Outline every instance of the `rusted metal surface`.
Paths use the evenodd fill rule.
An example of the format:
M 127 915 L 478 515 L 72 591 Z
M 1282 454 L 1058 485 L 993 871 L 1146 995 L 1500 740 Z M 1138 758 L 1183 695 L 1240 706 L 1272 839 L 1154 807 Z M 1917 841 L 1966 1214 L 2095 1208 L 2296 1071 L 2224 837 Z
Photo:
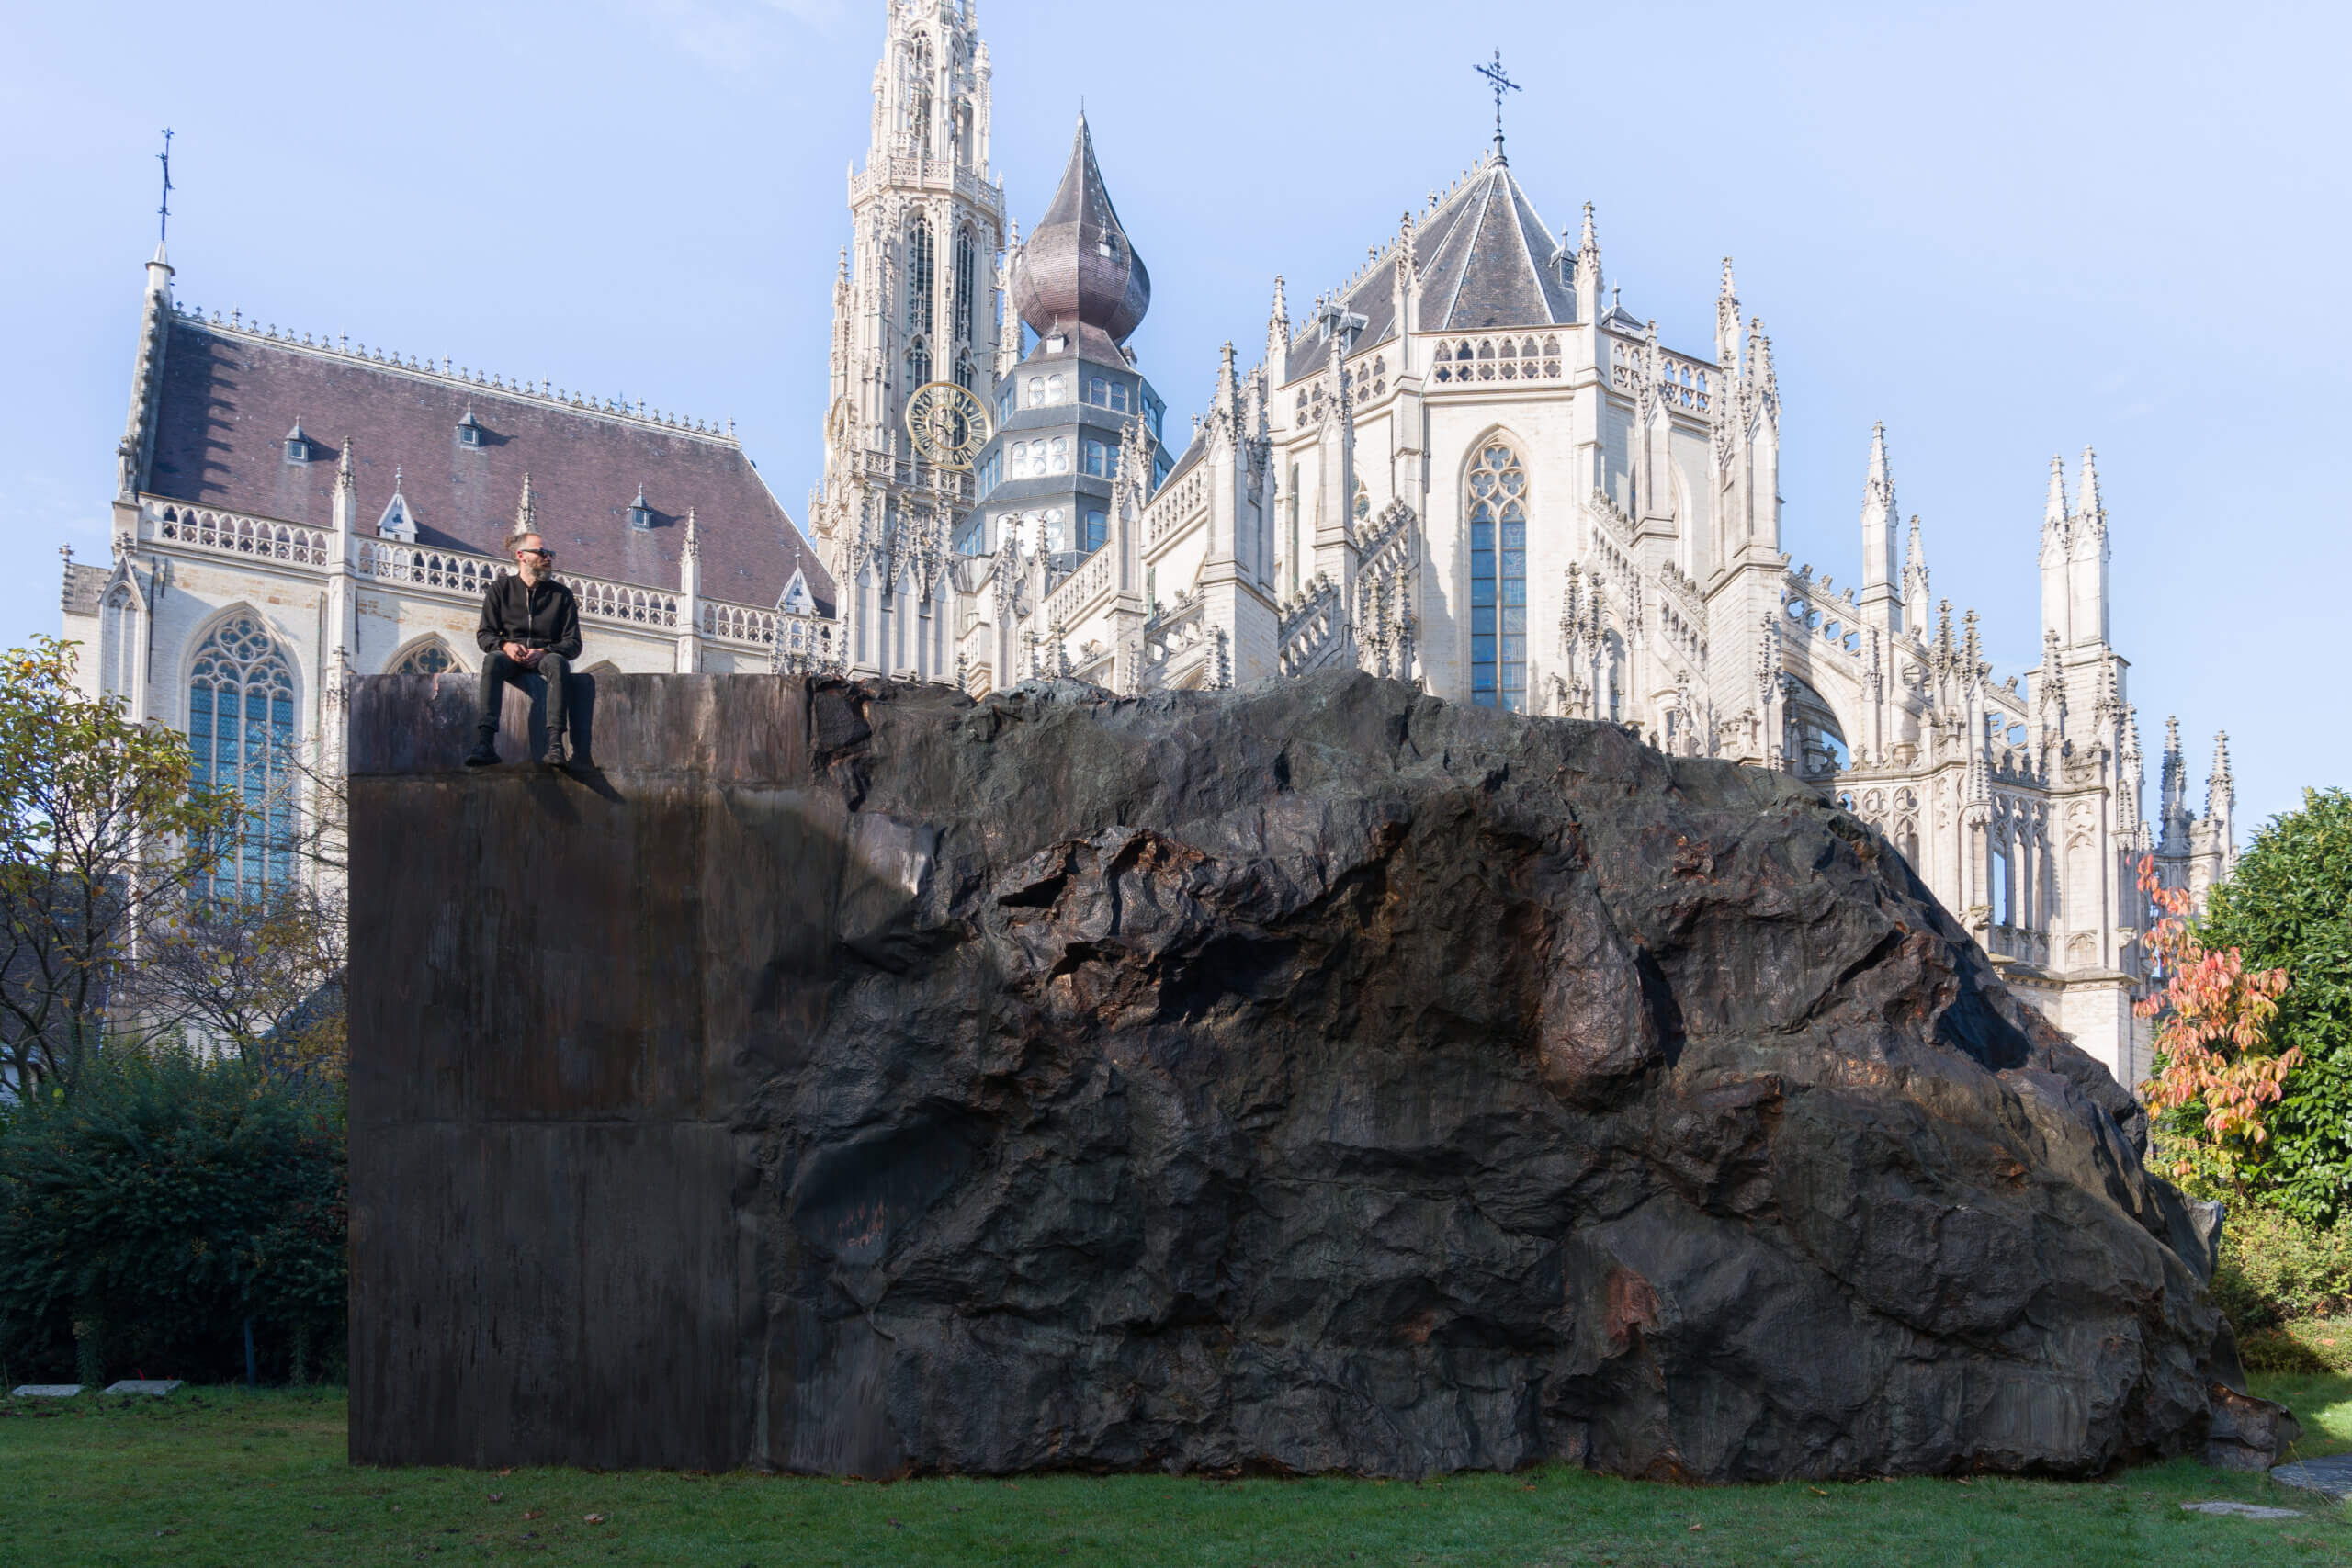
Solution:
M 807 699 L 799 683 L 753 676 L 605 676 L 587 695 L 591 766 L 571 777 L 515 763 L 469 775 L 458 766 L 472 724 L 470 679 L 399 675 L 358 682 L 352 705 L 352 892 L 351 1115 L 353 1460 L 377 1463 L 733 1466 L 753 1460 L 764 1337 L 751 1230 L 738 1212 L 756 1176 L 739 1122 L 747 1088 L 768 1076 L 806 1027 L 794 971 L 822 960 L 824 942 L 778 891 L 837 859 L 838 831 L 799 796 Z M 521 759 L 531 703 L 511 694 L 503 754 Z

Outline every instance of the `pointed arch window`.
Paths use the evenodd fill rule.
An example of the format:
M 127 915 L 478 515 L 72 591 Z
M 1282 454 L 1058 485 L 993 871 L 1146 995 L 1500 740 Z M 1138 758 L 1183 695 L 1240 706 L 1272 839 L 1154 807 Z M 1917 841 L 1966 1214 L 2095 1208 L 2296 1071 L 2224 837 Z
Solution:
M 1502 442 L 1490 442 L 1482 447 L 1469 477 L 1471 649 L 1471 694 L 1474 704 L 1525 712 L 1527 482 L 1523 466 L 1514 449 Z
M 906 118 L 905 129 L 910 152 L 918 156 L 930 156 L 932 139 L 933 55 L 928 37 L 919 33 L 910 40 L 905 58 L 905 76 L 902 85 Z
M 244 809 L 244 821 L 211 875 L 209 891 L 215 897 L 254 897 L 292 881 L 295 819 L 294 773 L 296 685 L 290 660 L 257 616 L 240 614 L 224 620 L 208 636 L 197 652 L 189 678 L 188 730 L 196 786 L 235 794 Z
M 957 343 L 967 344 L 972 341 L 974 310 L 975 249 L 970 228 L 960 228 L 956 238 L 953 283 L 955 294 L 954 307 L 956 336 Z
M 968 349 L 958 351 L 954 376 L 955 382 L 967 390 L 973 390 L 976 378 L 976 367 Z
M 921 387 L 932 380 L 932 362 L 927 344 L 920 336 L 910 345 L 908 355 L 909 391 Z
M 934 252 L 933 237 L 926 220 L 917 217 L 910 229 L 909 242 L 908 296 L 908 328 L 910 333 L 930 334 L 933 326 Z
M 431 638 L 412 648 L 390 667 L 387 672 L 396 674 L 440 674 L 458 670 L 458 662 L 448 648 L 437 638 Z

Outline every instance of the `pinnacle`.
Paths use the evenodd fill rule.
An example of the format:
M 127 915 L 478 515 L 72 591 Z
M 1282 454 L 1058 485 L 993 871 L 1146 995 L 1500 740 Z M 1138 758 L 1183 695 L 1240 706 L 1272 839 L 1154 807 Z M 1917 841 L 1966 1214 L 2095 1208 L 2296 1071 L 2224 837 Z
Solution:
M 2045 511 L 2045 523 L 2052 526 L 2063 525 L 2069 514 L 2069 511 L 2063 473 L 2063 458 L 2054 455 L 2051 463 L 2050 485 Z
M 2093 449 L 2086 445 L 2082 462 L 2082 477 L 2079 499 L 2079 514 L 2089 516 L 2100 514 L 2103 510 L 2100 503 Z

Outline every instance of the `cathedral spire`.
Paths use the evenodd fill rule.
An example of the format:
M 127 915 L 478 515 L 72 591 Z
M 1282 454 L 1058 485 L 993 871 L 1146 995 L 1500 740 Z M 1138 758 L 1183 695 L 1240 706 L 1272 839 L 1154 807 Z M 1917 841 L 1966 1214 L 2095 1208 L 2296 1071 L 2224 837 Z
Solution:
M 1898 513 L 1883 422 L 1874 423 L 1861 513 L 1864 578 L 1860 604 L 1867 624 L 1900 630 L 1902 597 L 1895 581 Z
M 1927 631 L 1930 595 L 1930 577 L 1925 556 L 1922 525 L 1917 513 L 1910 519 L 1903 581 L 1906 626 L 1924 638 Z
M 2072 542 L 2072 529 L 2061 457 L 2052 456 L 2040 552 L 2042 622 L 2045 637 L 2056 637 L 2070 645 L 2074 641 L 2072 570 L 2069 564 Z
M 1777 420 L 1778 407 L 1777 381 L 1770 353 L 1770 341 L 1758 316 L 1751 319 L 1747 345 L 1748 361 L 1747 376 L 1758 411 L 1769 412 Z
M 2086 446 L 2083 454 L 2080 489 L 2075 518 L 2092 529 L 2103 535 L 2106 516 L 2100 499 L 2093 449 Z
M 1593 204 L 1588 200 L 1583 207 L 1582 224 L 1573 275 L 1577 317 L 1580 321 L 1596 321 L 1600 314 L 1600 299 L 1602 284 L 1601 253 L 1598 243 Z
M 2165 737 L 2161 763 L 2159 809 L 2159 853 L 2186 853 L 2185 831 L 2188 822 L 2185 800 L 2186 774 L 2177 716 L 2168 716 L 2165 724 Z
M 1283 349 L 1289 348 L 1291 338 L 1291 325 L 1286 299 L 1285 283 L 1283 276 L 1278 274 L 1275 279 L 1269 320 L 1269 346 L 1277 344 Z M 1273 367 L 1279 372 L 1280 367 Z
M 1724 256 L 1723 264 L 1717 305 L 1716 344 L 1719 366 L 1727 372 L 1736 371 L 1738 362 L 1740 330 L 1740 309 L 1736 288 L 1732 257 Z
M 1114 345 L 1124 344 L 1149 310 L 1150 275 L 1122 226 L 1101 174 L 1086 118 L 1080 114 L 1067 166 L 1051 204 L 1020 252 L 1012 280 L 1015 303 L 1029 327 L 1044 337 L 1058 327 L 1082 337 L 1091 327 Z
M 2070 511 L 2064 482 L 2062 457 L 2054 455 L 2051 460 L 2050 480 L 2045 508 L 2045 539 L 2054 533 L 2063 536 Z
M 2213 757 L 2208 783 L 2206 814 L 2209 818 L 2224 813 L 2235 801 L 2226 735 L 2224 730 L 2217 732 Z

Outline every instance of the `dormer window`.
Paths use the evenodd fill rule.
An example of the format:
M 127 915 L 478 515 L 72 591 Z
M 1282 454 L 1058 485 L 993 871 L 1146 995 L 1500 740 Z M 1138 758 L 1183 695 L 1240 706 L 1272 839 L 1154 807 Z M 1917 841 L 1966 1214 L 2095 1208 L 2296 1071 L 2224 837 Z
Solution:
M 635 499 L 627 510 L 628 526 L 638 531 L 650 531 L 653 522 L 653 512 L 647 503 L 641 483 Z
M 285 461 L 291 464 L 306 464 L 316 455 L 314 445 L 307 436 L 298 418 L 285 440 Z
M 414 544 L 417 539 L 417 523 L 413 512 L 398 488 L 399 480 L 396 476 L 395 492 L 379 520 L 377 530 L 380 537 L 406 544 Z
M 483 445 L 483 428 L 478 422 L 469 404 L 455 428 L 458 445 L 478 448 Z

